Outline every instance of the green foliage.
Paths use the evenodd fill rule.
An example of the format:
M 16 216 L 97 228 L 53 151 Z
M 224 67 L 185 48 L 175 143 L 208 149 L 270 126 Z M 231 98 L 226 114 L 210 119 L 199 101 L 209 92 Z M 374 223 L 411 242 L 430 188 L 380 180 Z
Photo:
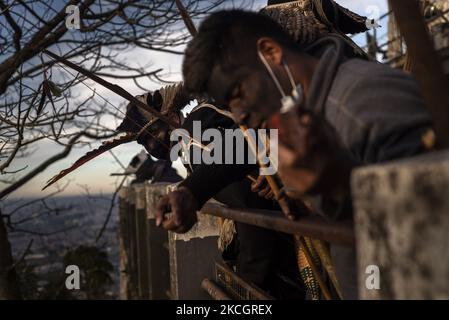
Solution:
M 87 246 L 81 245 L 72 250 L 67 251 L 63 258 L 62 269 L 50 271 L 42 277 L 42 275 L 36 273 L 35 267 L 24 260 L 19 263 L 16 267 L 16 271 L 18 275 L 20 289 L 24 299 L 29 300 L 33 300 L 42 299 L 46 300 L 97 299 L 113 298 L 107 292 L 112 282 L 111 272 L 113 271 L 113 267 L 109 260 L 106 252 L 94 246 Z M 77 265 L 80 271 L 80 290 L 69 290 L 65 287 L 65 283 L 67 275 L 65 271 L 67 265 Z
M 16 265 L 15 269 L 18 277 L 19 286 L 21 294 L 23 299 L 28 300 L 37 298 L 36 293 L 36 289 L 38 285 L 38 278 L 34 272 L 34 268 L 28 264 L 24 260 Z
M 65 255 L 63 260 L 64 266 L 72 265 L 76 265 L 80 268 L 81 291 L 83 291 L 88 299 L 100 299 L 105 297 L 105 291 L 110 284 L 112 284 L 112 279 L 110 274 L 113 270 L 113 265 L 108 261 L 107 253 L 94 246 L 85 246 L 81 245 L 75 249 L 67 252 Z

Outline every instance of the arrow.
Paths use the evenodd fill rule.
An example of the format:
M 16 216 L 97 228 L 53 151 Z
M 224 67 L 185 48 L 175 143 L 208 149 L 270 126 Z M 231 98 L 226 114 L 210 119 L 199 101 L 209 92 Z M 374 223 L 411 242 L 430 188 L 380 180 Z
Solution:
M 149 112 L 153 115 L 166 123 L 173 129 L 178 128 L 177 124 L 162 114 L 158 111 L 139 100 L 132 95 L 124 89 L 118 85 L 109 82 L 97 76 L 91 72 L 77 65 L 58 55 L 47 50 L 42 51 L 57 61 L 64 64 L 82 74 L 101 85 L 115 93 L 144 110 Z

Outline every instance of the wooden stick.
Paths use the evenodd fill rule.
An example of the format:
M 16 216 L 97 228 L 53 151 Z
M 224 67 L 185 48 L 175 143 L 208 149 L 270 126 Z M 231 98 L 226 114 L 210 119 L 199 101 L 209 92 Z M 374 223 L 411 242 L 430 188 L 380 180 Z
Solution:
M 317 268 L 314 262 L 311 254 L 303 237 L 299 236 L 297 236 L 298 242 L 299 240 L 300 247 L 303 251 L 308 263 L 310 266 L 323 293 L 324 297 L 327 301 L 331 299 L 331 295 L 326 285 L 321 277 Z
M 324 296 L 327 300 L 331 299 L 330 293 L 323 280 L 313 260 L 312 259 L 310 251 L 305 242 L 303 237 L 298 235 L 297 238 L 299 242 L 301 250 L 303 250 L 305 256 L 307 261 L 310 266 L 315 277 L 322 291 Z M 286 197 L 282 195 L 278 186 L 273 176 L 269 176 L 265 176 L 265 177 L 274 195 L 280 206 L 282 211 L 289 219 L 294 220 L 295 218 L 290 209 L 290 207 Z M 255 155 L 260 167 L 266 166 L 260 161 L 255 143 L 247 133 L 248 128 L 244 125 L 240 125 L 240 128 L 251 149 Z
M 444 73 L 440 57 L 435 50 L 419 6 L 418 1 L 402 0 L 388 1 L 394 14 L 398 26 L 407 46 L 407 55 L 410 59 L 413 66 L 412 71 L 420 85 L 422 94 L 427 108 L 433 119 L 438 148 L 449 148 L 449 83 Z
M 290 207 L 285 196 L 281 194 L 281 192 L 276 182 L 273 177 L 266 175 L 266 179 L 276 199 L 280 206 L 282 211 L 289 219 L 294 220 L 294 216 L 291 212 Z M 310 266 L 321 288 L 326 299 L 330 299 L 330 295 L 328 290 L 325 285 L 314 263 L 311 259 L 311 255 L 307 247 L 304 246 L 304 240 L 299 235 L 298 237 L 300 240 L 300 244 L 304 252 Z M 176 0 L 176 4 L 186 26 L 192 36 L 196 36 L 197 31 L 187 11 L 183 6 L 180 0 Z M 254 143 L 247 133 L 248 128 L 244 125 L 239 125 L 242 132 L 250 147 L 254 153 L 258 162 L 260 166 L 265 166 L 259 161 L 258 156 L 257 149 Z M 252 177 L 248 175 L 247 177 L 254 182 L 257 181 Z
M 64 64 L 82 74 L 122 97 L 144 110 L 149 112 L 155 116 L 169 125 L 173 129 L 178 128 L 177 124 L 170 119 L 165 116 L 155 109 L 149 106 L 136 98 L 124 89 L 118 85 L 112 83 L 99 77 L 91 72 L 71 62 L 66 59 L 55 54 L 47 50 L 42 51 L 57 61 Z
M 294 214 L 291 211 L 287 199 L 281 192 L 273 176 L 266 175 L 265 177 L 271 189 L 283 212 L 290 220 L 294 220 L 295 218 Z M 258 155 L 257 148 L 254 142 L 251 138 L 247 133 L 248 128 L 244 125 L 240 125 L 240 128 L 252 151 L 253 152 L 260 167 L 266 167 L 266 165 L 261 162 Z
M 254 183 L 258 182 L 256 181 L 258 180 L 250 175 L 245 176 L 251 181 Z
M 315 239 L 311 238 L 311 243 L 313 248 L 318 255 L 321 261 L 323 266 L 326 271 L 333 286 L 339 298 L 343 301 L 343 297 L 340 286 L 337 279 L 334 267 L 333 266 L 332 261 L 329 250 L 326 246 L 325 241 L 319 239 Z

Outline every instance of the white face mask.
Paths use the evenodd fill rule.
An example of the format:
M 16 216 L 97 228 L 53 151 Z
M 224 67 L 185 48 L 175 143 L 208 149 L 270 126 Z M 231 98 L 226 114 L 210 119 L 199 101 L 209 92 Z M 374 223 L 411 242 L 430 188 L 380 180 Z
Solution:
M 301 84 L 296 85 L 290 70 L 290 69 L 283 59 L 283 66 L 286 72 L 292 86 L 292 90 L 291 95 L 287 96 L 282 88 L 278 79 L 262 53 L 258 49 L 258 54 L 261 60 L 271 77 L 274 83 L 278 89 L 281 95 L 281 107 L 280 112 L 283 113 L 289 112 L 291 109 L 301 101 L 303 94 L 303 89 Z

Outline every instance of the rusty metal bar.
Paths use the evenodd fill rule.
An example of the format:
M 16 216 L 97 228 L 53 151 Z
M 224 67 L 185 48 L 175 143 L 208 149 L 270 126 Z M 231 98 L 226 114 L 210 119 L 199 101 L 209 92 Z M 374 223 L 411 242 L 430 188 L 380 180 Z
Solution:
M 444 74 L 441 61 L 433 46 L 433 43 L 430 38 L 422 15 L 417 1 L 403 0 L 388 1 L 396 18 L 396 22 L 405 41 L 407 46 L 407 51 L 412 61 L 413 66 L 412 71 L 420 85 L 425 102 L 434 122 L 434 126 L 437 138 L 437 142 L 440 148 L 449 148 L 449 83 Z
M 221 263 L 215 262 L 215 282 L 228 293 L 229 296 L 234 300 L 274 300 L 274 298 L 253 284 L 245 280 L 238 275 L 226 265 Z
M 204 279 L 201 284 L 201 287 L 215 300 L 231 300 L 231 299 L 215 282 L 208 279 Z
M 306 217 L 302 217 L 297 220 L 292 221 L 284 217 L 282 213 L 277 211 L 248 209 L 248 210 L 231 209 L 218 204 L 206 203 L 200 212 L 202 213 L 230 219 L 240 222 L 292 234 L 296 234 L 324 240 L 334 244 L 338 244 L 344 246 L 351 247 L 355 245 L 355 240 L 352 221 L 345 221 L 337 222 L 325 220 L 324 218 L 311 216 Z

